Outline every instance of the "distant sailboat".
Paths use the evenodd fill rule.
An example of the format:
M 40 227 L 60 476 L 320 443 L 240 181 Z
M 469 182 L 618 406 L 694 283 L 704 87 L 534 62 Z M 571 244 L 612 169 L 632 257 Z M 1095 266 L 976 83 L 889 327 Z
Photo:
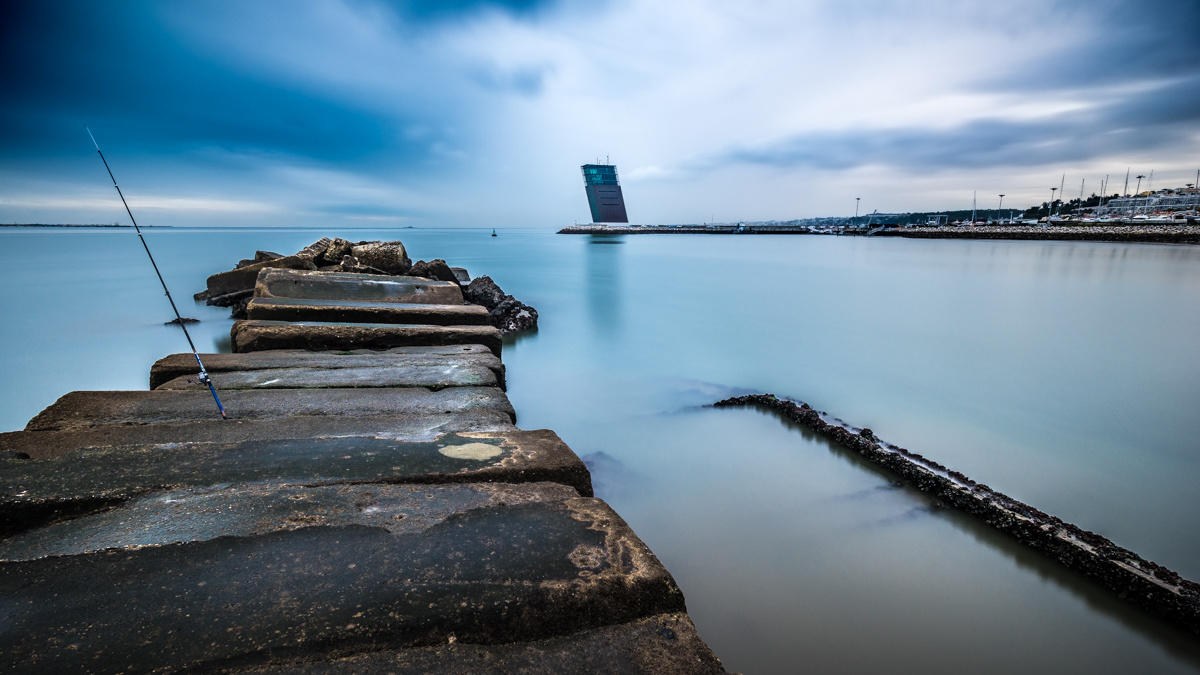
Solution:
M 498 236 L 496 231 L 494 228 L 490 236 L 494 237 Z

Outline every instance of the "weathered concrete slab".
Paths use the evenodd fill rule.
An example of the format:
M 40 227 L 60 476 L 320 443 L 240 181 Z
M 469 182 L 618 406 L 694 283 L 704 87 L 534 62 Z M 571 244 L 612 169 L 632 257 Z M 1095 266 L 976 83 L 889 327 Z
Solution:
M 465 386 L 498 386 L 493 370 L 481 366 L 465 365 L 405 365 L 407 366 L 327 369 L 317 368 L 286 368 L 250 371 L 232 371 L 210 374 L 212 380 L 219 390 L 254 389 L 421 387 L 437 390 L 448 387 Z M 159 390 L 208 390 L 195 376 L 181 376 L 158 386 Z
M 462 432 L 446 434 L 429 441 L 406 441 L 367 435 L 240 441 L 228 443 L 165 443 L 83 448 L 53 459 L 35 460 L 0 459 L 0 535 L 28 531 L 47 521 L 103 509 L 107 515 L 96 517 L 118 531 L 123 514 L 106 511 L 110 507 L 155 491 L 267 481 L 310 486 L 351 483 L 450 483 L 495 481 L 513 483 L 548 481 L 567 485 L 580 495 L 592 496 L 589 472 L 580 460 L 552 430 L 516 431 L 499 432 Z M 44 548 L 69 539 L 73 525 L 35 530 Z M 4 551 L 11 551 L 15 540 L 0 540 L 0 559 L 12 559 Z M 256 506 L 247 503 L 236 516 L 243 517 Z
M 394 414 L 426 415 L 481 410 L 501 411 L 515 421 L 515 413 L 506 395 L 496 387 L 454 387 L 435 391 L 415 387 L 411 388 L 236 390 L 222 392 L 222 400 L 230 417 L 237 419 L 277 418 L 304 415 L 337 415 L 355 417 Z M 26 426 L 26 431 L 67 430 L 114 424 L 150 424 L 210 419 L 214 414 L 215 406 L 208 391 L 78 391 L 67 394 L 33 418 Z
M 499 330 L 491 326 L 448 326 L 392 324 L 286 322 L 255 320 L 242 320 L 234 323 L 231 332 L 233 351 L 238 353 L 280 349 L 334 350 L 345 349 L 386 349 L 399 346 L 432 345 L 480 344 L 487 347 L 497 356 L 501 355 L 502 339 Z
M 425 415 L 382 415 L 366 417 L 345 417 L 329 415 L 314 415 L 267 419 L 240 419 L 222 420 L 214 414 L 203 420 L 141 425 L 107 424 L 69 431 L 21 431 L 0 433 L 0 450 L 15 455 L 23 454 L 37 460 L 57 457 L 82 449 L 121 445 L 164 444 L 183 442 L 234 443 L 252 441 L 343 436 L 367 436 L 408 441 L 428 441 L 448 433 L 470 431 L 506 431 L 515 430 L 510 416 L 506 412 L 476 410 L 449 414 Z
M 214 297 L 245 290 L 252 290 L 255 286 L 256 280 L 262 270 L 270 268 L 294 268 L 300 270 L 316 270 L 316 266 L 310 256 L 292 255 L 276 259 L 266 260 L 239 268 L 209 276 L 206 283 L 209 297 Z
M 349 525 L 386 526 L 395 534 L 418 532 L 438 524 L 460 511 L 504 504 L 513 505 L 537 501 L 559 501 L 581 496 L 572 488 L 558 483 L 540 482 L 520 484 L 503 483 L 410 485 L 398 484 L 290 484 L 271 481 L 177 488 L 139 495 L 109 508 L 50 523 L 13 534 L 0 541 L 0 562 L 25 561 L 54 556 L 76 555 L 105 550 L 206 541 L 220 537 L 244 537 L 319 525 L 336 527 Z M 395 525 L 380 521 L 388 518 L 396 519 Z
M 252 298 L 247 306 L 246 315 L 250 319 L 293 321 L 347 322 L 446 325 L 487 325 L 489 311 L 480 305 L 466 304 L 439 304 L 341 300 L 318 300 L 299 298 Z
M 180 495 L 185 499 L 217 499 L 177 533 L 166 534 L 159 528 L 179 522 L 169 515 L 196 511 L 146 501 L 126 511 L 125 533 L 146 532 L 149 540 L 189 539 L 186 543 L 156 544 L 0 563 L 0 597 L 6 616 L 0 627 L 0 652 L 13 670 L 54 672 L 213 669 L 262 665 L 284 658 L 304 660 L 362 652 L 463 642 L 500 643 L 537 640 L 685 609 L 682 595 L 667 571 L 621 519 L 602 501 L 582 497 L 560 498 L 560 487 L 471 485 L 441 487 L 357 486 L 339 494 L 326 488 L 245 488 L 268 502 L 268 513 L 243 524 L 220 500 L 246 505 L 254 499 L 210 493 Z M 322 509 L 306 512 L 305 499 L 323 500 Z M 102 526 L 87 547 L 104 546 Z M 221 522 L 221 528 L 206 529 L 209 516 Z M 210 538 L 223 527 L 238 534 Z M 311 524 L 310 516 L 331 524 Z
M 268 350 L 235 354 L 201 354 L 208 373 L 291 368 L 318 368 L 322 369 L 392 367 L 411 365 L 436 365 L 481 366 L 492 370 L 500 383 L 504 382 L 504 364 L 489 349 L 481 345 L 451 345 L 447 346 L 407 346 L 378 351 L 363 349 L 334 351 L 282 350 Z M 150 389 L 155 388 L 168 381 L 183 376 L 195 376 L 197 372 L 196 360 L 190 352 L 168 355 L 153 364 L 150 373 Z
M 323 673 L 359 673 L 368 672 L 408 674 L 427 673 L 539 673 L 605 675 L 678 673 L 717 674 L 727 672 L 700 636 L 686 613 L 668 613 L 624 623 L 536 641 L 489 645 L 467 644 L 457 641 L 445 645 L 370 653 L 315 662 L 283 662 L 250 669 L 254 672 Z
M 442 304 L 452 305 L 464 303 L 460 287 L 456 283 L 413 277 L 334 272 L 309 272 L 297 270 L 265 269 L 257 276 L 254 295 L 261 298 L 301 298 L 313 300 L 350 300 L 380 302 Z

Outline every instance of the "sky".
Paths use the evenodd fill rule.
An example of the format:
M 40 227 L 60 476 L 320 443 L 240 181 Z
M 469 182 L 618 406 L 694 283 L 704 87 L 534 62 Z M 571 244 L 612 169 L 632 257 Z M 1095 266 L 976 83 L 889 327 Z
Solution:
M 579 165 L 607 158 L 618 166 L 631 221 L 655 224 L 851 215 L 859 196 L 863 213 L 970 208 L 974 192 L 981 206 L 1038 204 L 1064 179 L 1068 196 L 1095 191 L 1107 173 L 1110 193 L 1121 191 L 1126 173 L 1154 175 L 1155 188 L 1194 182 L 1200 159 L 1200 3 L 1194 0 L 953 2 L 650 0 L 417 2 L 404 0 L 89 2 L 7 1 L 0 24 L 0 222 L 125 223 L 124 213 L 84 128 L 91 126 L 141 224 L 185 226 L 458 226 L 554 228 L 590 220 Z

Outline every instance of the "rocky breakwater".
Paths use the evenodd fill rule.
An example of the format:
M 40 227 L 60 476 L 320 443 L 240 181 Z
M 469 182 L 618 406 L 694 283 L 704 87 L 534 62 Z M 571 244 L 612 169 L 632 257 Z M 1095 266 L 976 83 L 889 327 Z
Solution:
M 399 241 L 365 241 L 353 242 L 343 239 L 325 237 L 291 255 L 284 255 L 269 251 L 256 251 L 253 257 L 241 260 L 231 270 L 211 275 L 207 280 L 205 290 L 195 294 L 194 299 L 211 305 L 231 307 L 233 318 L 244 319 L 249 317 L 248 306 L 255 292 L 260 273 L 266 270 L 289 270 L 331 273 L 369 274 L 383 276 L 413 277 L 450 283 L 461 287 L 467 296 L 457 298 L 453 303 L 481 305 L 484 309 L 482 322 L 497 327 L 503 335 L 537 329 L 537 311 L 504 292 L 487 276 L 473 282 L 465 268 L 449 266 L 444 259 L 412 262 L 403 243 Z M 444 323 L 437 313 L 420 314 L 416 312 L 405 317 L 413 323 Z M 328 320 L 311 313 L 313 320 Z M 260 309 L 260 318 L 267 318 L 265 310 Z M 462 310 L 460 314 L 471 314 L 473 310 Z M 371 314 L 364 309 L 359 317 Z
M 879 439 L 870 429 L 853 427 L 814 409 L 805 403 L 781 399 L 769 393 L 729 398 L 715 403 L 715 407 L 749 406 L 769 411 L 815 432 L 856 453 L 868 461 L 898 476 L 914 488 L 937 499 L 939 505 L 965 512 L 1065 566 L 1088 577 L 1123 600 L 1178 625 L 1192 634 L 1200 635 L 1200 585 L 1167 568 L 1147 560 L 1100 535 L 1080 528 L 988 487 L 921 455 Z
M 0 436 L 0 654 L 13 672 L 138 672 L 195 670 L 229 672 L 724 672 L 691 623 L 678 585 L 646 545 L 606 503 L 593 496 L 589 471 L 554 431 L 517 429 L 516 412 L 505 394 L 499 329 L 486 323 L 487 309 L 464 305 L 458 281 L 281 266 L 257 269 L 246 319 L 234 325 L 235 354 L 202 354 L 231 418 L 221 420 L 189 354 L 172 354 L 152 365 L 148 391 L 83 391 L 66 394 L 18 431 Z M 415 316 L 441 323 L 402 323 Z

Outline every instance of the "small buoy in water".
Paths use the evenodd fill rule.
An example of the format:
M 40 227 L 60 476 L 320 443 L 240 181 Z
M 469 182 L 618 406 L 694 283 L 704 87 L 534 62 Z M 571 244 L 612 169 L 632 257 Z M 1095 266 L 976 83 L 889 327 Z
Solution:
M 490 236 L 494 237 L 498 236 L 495 229 L 494 228 Z

